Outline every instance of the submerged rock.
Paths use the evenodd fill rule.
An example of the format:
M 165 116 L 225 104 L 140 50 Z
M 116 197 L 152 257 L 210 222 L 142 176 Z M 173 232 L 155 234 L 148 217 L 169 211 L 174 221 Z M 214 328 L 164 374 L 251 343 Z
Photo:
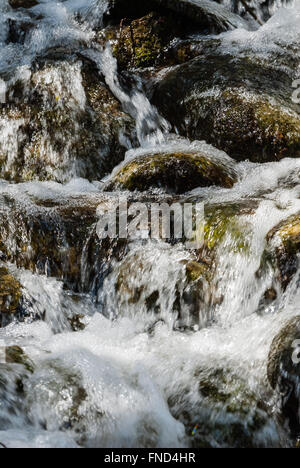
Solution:
M 114 173 L 112 181 L 108 182 L 106 189 L 108 191 L 116 189 L 145 191 L 150 188 L 157 187 L 166 189 L 174 193 L 183 193 L 191 190 L 197 187 L 205 187 L 213 185 L 224 187 L 231 188 L 238 179 L 233 169 L 224 165 L 221 161 L 217 161 L 200 152 L 181 152 L 163 153 L 155 154 L 146 154 L 129 161 Z
M 300 434 L 300 398 L 299 394 L 300 376 L 300 317 L 298 316 L 290 320 L 277 335 L 274 339 L 271 346 L 268 359 L 268 379 L 273 389 L 277 390 L 281 398 L 281 411 L 283 419 L 287 421 L 293 438 L 298 438 Z
M 291 92 L 292 72 L 275 65 L 270 61 L 266 62 L 255 57 L 237 57 L 219 52 L 217 42 L 208 41 L 206 45 L 208 55 L 203 51 L 201 56 L 179 66 L 167 73 L 155 87 L 152 100 L 162 114 L 181 135 L 194 139 L 203 139 L 229 154 L 235 160 L 250 160 L 256 162 L 274 161 L 286 157 L 300 157 L 300 121 L 299 108 L 291 102 Z M 289 63 L 288 53 L 285 65 Z
M 0 115 L 0 177 L 13 181 L 44 180 L 69 181 L 74 175 L 94 180 L 100 179 L 124 158 L 127 143 L 123 143 L 134 134 L 135 125 L 132 119 L 122 111 L 120 103 L 115 99 L 99 76 L 95 68 L 87 62 L 83 63 L 73 58 L 58 60 L 46 59 L 42 63 L 38 64 L 29 76 L 24 75 L 24 82 L 20 79 L 11 85 L 7 93 L 7 102 L 2 108 Z M 66 50 L 62 53 L 66 57 Z

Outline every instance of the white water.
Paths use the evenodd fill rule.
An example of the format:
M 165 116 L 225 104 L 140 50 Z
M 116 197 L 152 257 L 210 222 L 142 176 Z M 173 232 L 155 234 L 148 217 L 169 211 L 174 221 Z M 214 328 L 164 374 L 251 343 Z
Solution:
M 299 294 L 294 282 L 271 306 L 259 309 L 259 301 L 274 279 L 274 272 L 270 270 L 258 279 L 256 275 L 265 246 L 265 237 L 269 230 L 291 214 L 300 212 L 300 160 L 284 160 L 280 162 L 261 165 L 230 162 L 240 178 L 233 189 L 208 188 L 194 190 L 188 197 L 203 200 L 206 204 L 256 201 L 258 205 L 253 213 L 243 216 L 237 221 L 243 224 L 248 250 L 240 251 L 236 245 L 237 240 L 228 233 L 219 247 L 217 267 L 212 286 L 212 298 L 204 284 L 203 309 L 199 309 L 198 327 L 189 328 L 189 309 L 183 304 L 183 323 L 177 325 L 173 307 L 178 291 L 182 299 L 186 287 L 183 261 L 196 259 L 193 254 L 180 245 L 172 247 L 162 242 L 141 246 L 139 242 L 132 243 L 129 254 L 120 263 L 115 263 L 98 294 L 97 300 L 88 294 L 79 294 L 75 301 L 60 280 L 10 267 L 21 283 L 33 317 L 45 314 L 45 320 L 26 319 L 24 323 L 15 322 L 0 330 L 0 339 L 7 345 L 20 345 L 35 365 L 35 372 L 24 378 L 24 396 L 21 400 L 14 388 L 15 377 L 24 372 L 19 366 L 4 367 L 8 380 L 4 389 L 0 379 L 0 442 L 9 447 L 66 447 L 89 446 L 116 447 L 180 447 L 193 445 L 193 437 L 185 428 L 180 415 L 185 410 L 190 413 L 193 424 L 210 428 L 216 421 L 224 426 L 239 422 L 244 428 L 255 419 L 258 399 L 262 399 L 269 408 L 269 414 L 262 427 L 254 433 L 253 442 L 261 446 L 289 445 L 288 436 L 277 426 L 272 414 L 274 401 L 266 381 L 266 364 L 270 345 L 274 337 L 288 319 L 298 314 Z M 45 14 L 45 18 L 23 45 L 5 46 L 1 51 L 1 70 L 10 64 L 11 57 L 19 58 L 20 65 L 28 70 L 33 56 L 52 45 L 87 41 L 90 48 L 91 32 L 95 12 L 101 16 L 104 9 L 95 10 L 93 2 L 68 1 L 63 3 L 45 1 L 32 11 Z M 169 134 L 167 124 L 150 104 L 139 85 L 129 95 L 120 85 L 114 60 L 108 47 L 104 52 L 97 50 L 87 54 L 95 59 L 110 88 L 125 108 L 136 120 L 137 132 L 141 148 L 130 150 L 127 159 L 150 151 L 173 151 L 174 147 L 194 150 L 199 148 L 228 163 L 229 157 L 202 142 L 188 142 Z M 19 184 L 0 183 L 0 195 L 8 195 L 32 213 L 46 200 L 67 205 L 71 197 L 92 197 L 99 193 L 97 185 L 81 179 L 76 179 L 65 185 L 50 182 Z M 224 369 L 230 375 L 237 376 L 256 399 L 247 402 L 249 410 L 246 416 L 242 411 L 232 414 L 219 404 L 214 405 L 198 392 L 199 375 L 209 376 L 217 369 Z M 229 48 L 239 41 L 241 48 L 247 35 L 247 44 L 275 43 L 276 30 L 283 41 L 298 40 L 299 29 L 291 27 L 287 37 L 281 35 L 282 25 L 292 24 L 298 13 L 296 8 L 286 13 L 280 12 L 256 33 L 236 31 L 224 34 L 224 44 Z M 70 328 L 68 317 L 84 314 L 85 330 L 74 333 Z M 148 313 L 145 300 L 158 290 L 160 313 Z M 6 150 L 14 153 L 14 128 L 6 128 L 0 142 L 6 141 Z M 214 446 L 227 445 L 213 430 L 205 438 Z M 124 289 L 116 293 L 115 286 L 122 268 L 125 272 Z M 141 296 L 133 303 L 126 290 L 142 288 Z M 79 25 L 71 15 L 79 9 L 86 21 Z M 72 102 L 79 106 L 85 100 L 76 89 Z M 235 404 L 243 407 L 244 395 L 240 393 L 232 398 Z M 240 381 L 228 384 L 227 392 L 240 385 Z M 219 304 L 213 301 L 221 296 L 225 299 Z M 5 41 L 5 26 L 0 41 Z M 183 333 L 180 326 L 188 326 Z

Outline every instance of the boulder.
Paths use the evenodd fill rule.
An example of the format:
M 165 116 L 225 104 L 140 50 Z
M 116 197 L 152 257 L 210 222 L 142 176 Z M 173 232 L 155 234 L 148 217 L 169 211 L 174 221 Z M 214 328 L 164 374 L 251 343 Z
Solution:
M 299 105 L 293 103 L 291 97 L 291 85 L 295 71 L 289 67 L 294 67 L 289 61 L 289 53 L 286 54 L 285 69 L 280 58 L 274 56 L 274 61 L 261 59 L 250 54 L 246 56 L 232 56 L 218 49 L 218 41 L 210 40 L 204 43 L 204 48 L 200 56 L 169 71 L 154 86 L 152 101 L 161 113 L 181 135 L 192 139 L 203 139 L 229 154 L 233 158 L 239 161 L 248 159 L 255 162 L 273 161 L 286 157 L 300 157 L 300 112 Z
M 119 189 L 134 191 L 135 190 L 144 191 L 155 187 L 162 188 L 173 193 L 183 193 L 191 190 L 197 187 L 205 187 L 213 185 L 224 187 L 231 188 L 237 180 L 236 172 L 230 167 L 226 166 L 222 161 L 209 158 L 206 153 L 188 151 L 182 152 L 163 152 L 156 154 L 145 154 L 128 161 L 114 172 L 112 178 L 107 184 L 105 190 L 109 191 Z

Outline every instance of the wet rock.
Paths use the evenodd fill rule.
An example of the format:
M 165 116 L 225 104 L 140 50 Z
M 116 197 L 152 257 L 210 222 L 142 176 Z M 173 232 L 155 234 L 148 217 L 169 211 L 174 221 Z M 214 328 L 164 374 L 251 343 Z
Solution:
M 269 232 L 267 236 L 267 247 L 263 259 L 264 262 L 269 262 L 277 272 L 277 277 L 281 286 L 285 290 L 297 271 L 298 267 L 298 260 L 297 255 L 300 250 L 300 214 L 296 214 L 283 221 Z
M 290 320 L 282 329 L 273 340 L 270 350 L 268 360 L 268 379 L 272 388 L 277 390 L 281 398 L 281 411 L 283 420 L 287 421 L 293 438 L 298 438 L 300 433 L 300 399 L 299 395 L 300 373 L 299 355 L 300 345 L 300 317 L 298 316 Z
M 122 111 L 120 103 L 114 98 L 99 76 L 95 68 L 87 62 L 83 64 L 75 58 L 66 58 L 66 51 L 63 51 L 64 59 L 60 60 L 46 58 L 36 64 L 31 76 L 24 77 L 24 81 L 19 80 L 10 86 L 7 96 L 7 104 L 2 107 L 0 117 L 0 177 L 15 181 L 44 180 L 68 181 L 75 175 L 93 180 L 100 179 L 122 160 L 127 149 L 125 141 L 134 133 L 135 125 L 132 119 Z
M 21 297 L 22 299 L 21 285 L 20 284 L 9 271 L 6 267 L 1 266 L 0 269 L 0 326 L 4 326 L 11 318 L 11 316 L 17 315 L 21 308 Z
M 293 104 L 291 98 L 291 83 L 295 72 L 290 68 L 289 53 L 285 59 L 276 57 L 272 60 L 265 61 L 254 56 L 238 57 L 220 53 L 217 42 L 206 41 L 207 53 L 177 67 L 169 72 L 155 85 L 152 100 L 162 114 L 181 135 L 194 139 L 203 139 L 229 154 L 233 158 L 237 160 L 248 159 L 255 162 L 273 161 L 286 157 L 300 157 L 300 125 L 299 106 Z M 285 70 L 282 63 L 286 64 Z
M 174 193 L 183 193 L 191 190 L 197 187 L 204 187 L 215 185 L 229 188 L 233 186 L 237 179 L 235 172 L 220 161 L 217 162 L 200 152 L 175 152 L 171 153 L 147 154 L 136 158 L 128 162 L 115 172 L 111 181 L 107 185 L 106 190 L 123 189 L 132 191 L 136 190 L 145 191 L 150 188 L 158 187 Z

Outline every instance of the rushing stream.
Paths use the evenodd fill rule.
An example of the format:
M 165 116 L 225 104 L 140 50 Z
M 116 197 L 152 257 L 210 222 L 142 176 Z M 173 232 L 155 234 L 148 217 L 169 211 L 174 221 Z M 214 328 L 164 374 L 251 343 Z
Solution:
M 260 163 L 248 139 L 240 152 L 234 144 L 234 133 L 224 144 L 220 134 L 196 128 L 193 99 L 206 103 L 220 95 L 230 72 L 221 62 L 227 55 L 265 65 L 264 79 L 253 69 L 253 80 L 258 79 L 257 88 L 245 79 L 245 88 L 239 88 L 240 97 L 256 103 L 265 92 L 284 115 L 299 121 L 299 102 L 292 101 L 293 81 L 300 79 L 300 0 L 250 0 L 251 15 L 237 0 L 220 1 L 228 15 L 238 15 L 245 26 L 217 32 L 195 26 L 189 35 L 172 39 L 165 53 L 192 42 L 192 59 L 143 67 L 118 65 L 113 37 L 105 32 L 117 24 L 117 32 L 129 26 L 109 19 L 109 0 L 42 0 L 28 2 L 30 8 L 12 8 L 7 0 L 0 0 L 0 96 L 4 97 L 0 119 L 0 299 L 0 445 L 16 447 L 293 447 L 300 434 L 282 408 L 282 395 L 270 387 L 267 376 L 269 353 L 274 338 L 291 319 L 299 316 L 299 284 L 298 251 L 293 251 L 293 264 L 283 273 L 268 257 L 278 246 L 270 233 L 288 219 L 300 213 L 300 179 L 299 132 L 293 155 L 262 149 Z M 121 194 L 137 202 L 196 202 L 204 204 L 207 224 L 206 253 L 186 248 L 185 243 L 150 239 L 100 241 L 96 236 L 97 206 L 113 206 Z M 162 184 L 136 191 L 111 184 L 123 169 L 146 155 L 203 153 L 212 164 L 221 165 L 235 181 L 231 184 L 195 184 L 186 190 L 167 190 Z M 194 82 L 190 96 L 183 96 L 179 80 L 185 65 L 201 64 L 207 46 L 209 58 L 219 56 L 216 75 L 220 80 L 208 90 L 198 89 Z M 7 313 L 1 285 L 9 276 L 15 283 L 18 305 Z M 197 264 L 196 278 L 188 279 L 187 272 Z M 283 138 L 280 127 L 270 145 Z M 167 95 L 171 110 L 168 114 L 163 96 Z M 242 133 L 256 132 L 245 123 Z M 184 114 L 190 101 L 194 115 Z M 173 89 L 163 95 L 169 79 Z M 245 117 L 239 108 L 236 123 Z M 10 289 L 8 308 L 13 305 Z M 275 83 L 273 73 L 281 77 Z

